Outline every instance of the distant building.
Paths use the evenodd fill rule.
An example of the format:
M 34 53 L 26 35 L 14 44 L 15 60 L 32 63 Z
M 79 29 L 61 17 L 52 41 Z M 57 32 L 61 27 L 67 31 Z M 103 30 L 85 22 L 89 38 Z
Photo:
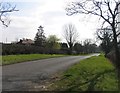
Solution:
M 20 41 L 16 43 L 19 44 L 30 45 L 34 44 L 34 41 L 30 39 L 26 39 L 22 38 L 24 39 L 20 39 Z

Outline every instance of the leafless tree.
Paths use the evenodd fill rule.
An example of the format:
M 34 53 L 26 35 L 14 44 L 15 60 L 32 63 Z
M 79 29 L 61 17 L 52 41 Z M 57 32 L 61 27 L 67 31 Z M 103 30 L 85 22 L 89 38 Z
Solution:
M 16 11 L 16 6 L 13 6 L 9 3 L 4 3 L 0 2 L 0 20 L 4 26 L 8 27 L 8 25 L 9 25 L 11 21 L 8 17 L 8 14 L 11 12 L 18 11 L 17 9 Z
M 118 29 L 118 28 L 120 24 L 120 20 L 117 19 L 119 19 L 118 16 L 120 16 L 120 1 L 118 0 L 80 0 L 79 2 L 75 1 L 77 2 L 73 2 L 69 5 L 68 6 L 66 9 L 67 13 L 67 15 L 71 15 L 79 13 L 80 14 L 90 14 L 100 17 L 100 21 L 101 20 L 103 21 L 102 25 L 106 24 L 106 23 L 110 26 L 111 26 L 113 34 L 113 40 L 115 52 L 115 60 L 116 58 L 115 63 L 117 64 L 116 66 L 118 70 L 118 78 L 120 78 L 120 57 L 118 45 L 118 38 L 120 34 L 120 29 Z M 119 81 L 119 89 L 120 87 L 120 79 Z
M 120 34 L 120 30 L 118 29 L 118 25 L 120 25 L 120 22 L 118 21 L 118 17 L 120 13 L 119 9 L 120 5 L 120 4 L 119 0 L 81 0 L 78 2 L 73 2 L 69 5 L 68 6 L 66 9 L 67 13 L 67 15 L 71 15 L 79 13 L 82 14 L 90 14 L 98 16 L 103 20 L 103 24 L 102 22 L 103 26 L 106 22 L 109 26 L 111 26 L 113 34 L 114 41 L 114 45 L 116 57 L 116 63 L 119 65 L 117 65 L 120 70 L 120 64 L 119 60 L 120 62 L 119 50 L 117 42 L 118 42 L 117 39 Z
M 77 31 L 74 25 L 72 24 L 66 24 L 68 25 L 64 25 L 63 31 L 64 31 L 63 35 L 66 40 L 68 45 L 69 45 L 70 51 L 71 52 L 72 52 L 72 48 L 76 42 L 78 35 Z

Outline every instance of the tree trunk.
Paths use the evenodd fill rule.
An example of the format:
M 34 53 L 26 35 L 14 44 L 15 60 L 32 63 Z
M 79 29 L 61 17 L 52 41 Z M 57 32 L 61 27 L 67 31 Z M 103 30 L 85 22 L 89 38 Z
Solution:
M 72 53 L 72 47 L 70 47 L 70 56 Z
M 70 41 L 69 44 L 69 50 L 70 56 L 72 53 L 72 51 L 73 45 Z
M 115 56 L 116 58 L 115 58 L 115 64 L 116 64 L 116 67 L 118 72 L 117 74 L 118 74 L 118 89 L 120 89 L 120 54 L 119 54 L 119 48 L 118 48 L 118 44 L 117 44 L 117 35 L 116 35 L 116 31 L 115 28 L 113 28 L 113 35 L 114 35 L 114 49 L 115 49 Z M 119 91 L 120 91 L 120 90 Z

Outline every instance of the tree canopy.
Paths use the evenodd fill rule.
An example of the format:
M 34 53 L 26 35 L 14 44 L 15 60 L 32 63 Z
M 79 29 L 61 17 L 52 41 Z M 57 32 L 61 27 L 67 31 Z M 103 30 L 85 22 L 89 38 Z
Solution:
M 42 26 L 39 26 L 37 30 L 39 31 L 37 32 L 34 40 L 35 40 L 35 45 L 42 47 L 44 47 L 46 40 L 45 34 Z
M 59 37 L 58 39 L 56 35 L 49 35 L 49 37 L 47 39 L 47 47 L 51 48 L 52 49 L 60 49 L 59 39 L 60 41 Z

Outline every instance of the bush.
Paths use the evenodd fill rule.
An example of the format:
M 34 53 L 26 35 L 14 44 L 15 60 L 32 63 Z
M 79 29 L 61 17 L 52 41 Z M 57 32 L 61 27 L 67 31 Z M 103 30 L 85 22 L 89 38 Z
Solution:
M 15 44 L 2 44 L 2 55 L 7 55 L 22 54 L 63 54 L 67 53 L 62 50 L 54 49 L 43 47 L 41 47 L 33 45 L 29 45 Z

